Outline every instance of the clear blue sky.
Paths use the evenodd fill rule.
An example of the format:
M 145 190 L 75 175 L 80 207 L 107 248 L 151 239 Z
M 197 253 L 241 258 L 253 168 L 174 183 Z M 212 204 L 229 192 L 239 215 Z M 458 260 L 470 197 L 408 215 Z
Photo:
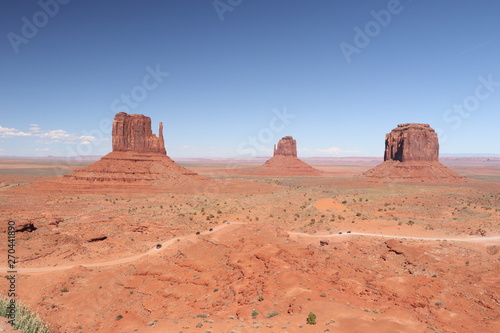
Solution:
M 221 157 L 270 156 L 275 143 L 283 136 L 292 135 L 298 142 L 300 156 L 383 156 L 385 134 L 399 123 L 414 122 L 428 123 L 440 133 L 441 153 L 463 153 L 500 154 L 500 19 L 500 3 L 496 0 L 465 1 L 405 0 L 282 1 L 272 0 L 171 1 L 149 0 L 138 1 L 54 0 L 29 1 L 1 0 L 0 5 L 0 155 L 34 156 L 101 155 L 111 152 L 110 127 L 103 124 L 120 111 L 144 114 L 152 118 L 155 134 L 159 120 L 163 122 L 168 155 L 172 157 Z

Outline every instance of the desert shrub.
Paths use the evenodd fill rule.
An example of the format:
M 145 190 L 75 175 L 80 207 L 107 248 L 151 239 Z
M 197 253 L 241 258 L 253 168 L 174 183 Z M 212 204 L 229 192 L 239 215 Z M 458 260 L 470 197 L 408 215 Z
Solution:
M 267 318 L 271 318 L 278 315 L 278 312 L 276 311 L 272 311 L 274 312 L 268 313 Z
M 306 320 L 306 323 L 310 325 L 316 325 L 316 315 L 314 313 L 310 312 Z
M 27 333 L 51 333 L 49 326 L 45 323 L 42 320 L 37 313 L 32 311 L 26 306 L 22 304 L 16 302 L 15 321 L 14 329 L 20 330 Z M 0 297 L 0 316 L 6 317 L 8 313 L 8 307 L 10 300 L 4 297 Z
M 254 309 L 253 311 L 252 309 L 252 315 L 251 313 L 252 317 L 253 318 L 255 319 L 259 313 L 258 312 L 258 311 Z

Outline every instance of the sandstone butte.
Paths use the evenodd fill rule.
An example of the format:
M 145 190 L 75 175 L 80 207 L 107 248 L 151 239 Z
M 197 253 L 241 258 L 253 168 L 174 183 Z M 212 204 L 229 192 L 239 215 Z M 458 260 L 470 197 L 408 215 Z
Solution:
M 296 140 L 294 140 L 292 136 L 284 136 L 274 147 L 274 153 L 272 158 L 266 161 L 263 165 L 267 173 L 281 175 L 290 175 L 294 176 L 311 175 L 313 176 L 323 174 L 320 170 L 314 168 L 297 157 L 297 147 Z
M 82 184 L 140 185 L 154 185 L 171 187 L 184 186 L 195 186 L 208 180 L 189 170 L 175 163 L 166 153 L 163 135 L 163 124 L 160 123 L 158 137 L 151 131 L 151 118 L 140 114 L 129 114 L 122 112 L 115 115 L 112 131 L 112 152 L 106 155 L 96 162 L 62 178 L 62 183 Z
M 437 133 L 428 124 L 410 123 L 400 124 L 394 129 L 386 135 L 385 143 L 384 162 L 364 173 L 364 175 L 372 178 L 381 179 L 389 181 L 393 180 L 412 181 L 454 181 L 463 180 L 464 178 L 439 162 L 439 145 Z

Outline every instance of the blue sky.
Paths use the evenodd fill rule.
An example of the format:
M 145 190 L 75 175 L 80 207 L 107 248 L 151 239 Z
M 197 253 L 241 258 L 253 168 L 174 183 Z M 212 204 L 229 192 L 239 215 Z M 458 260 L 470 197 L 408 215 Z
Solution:
M 0 6 L 0 155 L 39 156 L 103 155 L 111 151 L 110 122 L 116 112 L 140 113 L 151 117 L 155 134 L 159 121 L 163 122 L 168 155 L 172 157 L 238 157 L 271 155 L 273 146 L 282 136 L 291 135 L 298 141 L 299 156 L 383 156 L 385 135 L 399 123 L 415 122 L 428 123 L 440 133 L 441 153 L 500 154 L 500 70 L 498 58 L 500 47 L 500 2 L 493 0 L 472 1 L 430 0 L 340 1 L 212 0 L 144 1 L 48 0 L 32 1 L 2 0 Z

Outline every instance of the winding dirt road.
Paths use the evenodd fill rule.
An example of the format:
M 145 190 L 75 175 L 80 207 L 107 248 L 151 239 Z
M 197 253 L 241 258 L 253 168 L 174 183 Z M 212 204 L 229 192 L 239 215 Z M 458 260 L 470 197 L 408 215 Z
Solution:
M 296 232 L 287 232 L 290 234 L 297 235 L 305 237 L 328 238 L 333 237 L 343 237 L 351 235 L 365 236 L 374 237 L 386 238 L 401 239 L 418 240 L 427 241 L 447 241 L 470 242 L 487 242 L 491 241 L 500 240 L 500 236 L 482 237 L 460 238 L 430 238 L 420 237 L 402 236 L 388 235 L 380 234 L 364 233 L 354 232 L 348 233 L 344 232 L 341 234 L 317 235 L 313 234 L 308 234 Z
M 190 234 L 188 235 L 176 237 L 162 243 L 160 248 L 155 247 L 141 254 L 114 260 L 92 263 L 74 264 L 62 266 L 52 266 L 25 268 L 16 268 L 15 274 L 19 274 L 42 273 L 66 270 L 79 266 L 88 267 L 100 267 L 116 265 L 132 262 L 148 255 L 154 255 L 176 242 L 182 240 L 195 240 L 199 235 Z M 357 236 L 380 237 L 385 238 L 406 239 L 428 241 L 447 241 L 470 242 L 487 242 L 500 240 L 500 236 L 463 238 L 428 238 L 404 236 L 386 235 L 381 234 L 361 233 L 356 232 L 336 234 L 322 235 L 309 234 L 298 232 L 289 232 L 287 234 L 301 237 L 326 238 L 338 237 Z M 212 231 L 208 231 L 200 232 L 200 235 L 206 235 L 214 233 L 230 226 L 246 224 L 242 222 L 230 222 L 214 227 Z M 6 267 L 0 267 L 0 273 L 14 274 Z

